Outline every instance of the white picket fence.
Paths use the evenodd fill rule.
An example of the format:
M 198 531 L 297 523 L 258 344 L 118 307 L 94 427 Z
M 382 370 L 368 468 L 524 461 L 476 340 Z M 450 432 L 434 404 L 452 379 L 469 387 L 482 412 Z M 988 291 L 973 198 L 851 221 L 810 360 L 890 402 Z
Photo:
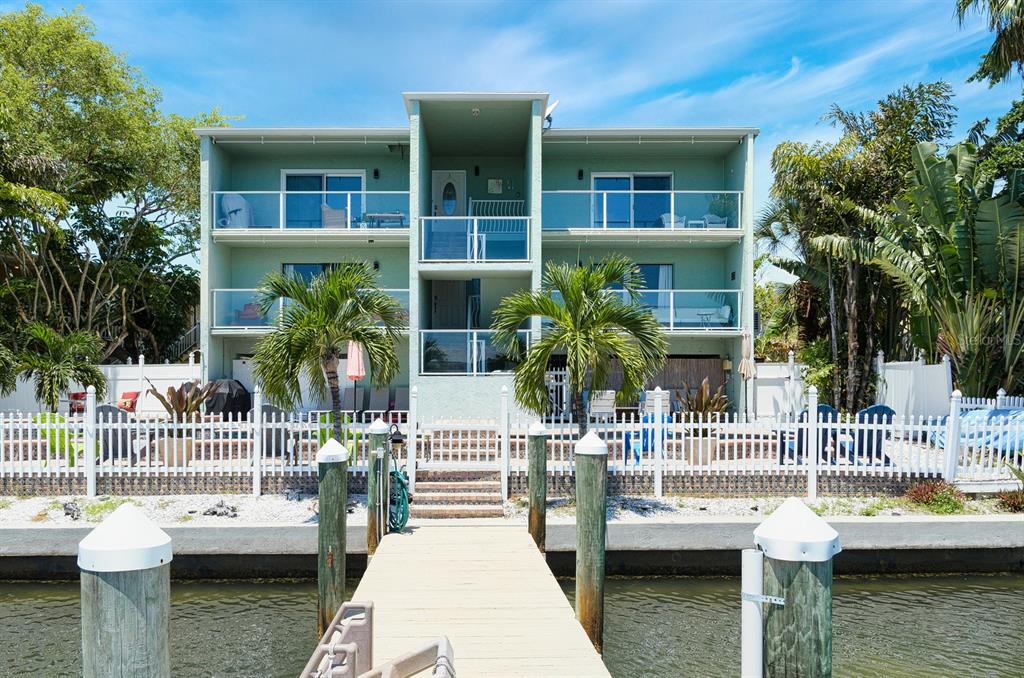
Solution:
M 816 497 L 819 480 L 829 477 L 943 478 L 970 486 L 986 487 L 1012 481 L 1005 464 L 1022 465 L 1024 423 L 998 416 L 980 421 L 961 417 L 963 405 L 957 392 L 950 400 L 948 416 L 899 416 L 892 419 L 782 415 L 768 418 L 729 413 L 708 416 L 669 412 L 666 394 L 657 389 L 644 411 L 624 411 L 587 425 L 608 443 L 610 475 L 652 475 L 654 494 L 663 495 L 665 479 L 674 476 L 802 475 L 807 479 L 807 495 Z M 121 476 L 176 478 L 199 476 L 251 476 L 253 494 L 260 494 L 266 477 L 316 476 L 316 452 L 332 431 L 322 414 L 263 413 L 261 394 L 256 392 L 253 412 L 244 416 L 205 416 L 184 424 L 150 416 L 96 411 L 95 396 L 90 393 L 85 417 L 55 417 L 45 414 L 0 414 L 0 478 L 83 477 L 89 496 L 96 494 L 97 479 Z M 378 416 L 395 423 L 406 438 L 406 466 L 414 492 L 417 473 L 430 471 L 481 470 L 500 474 L 505 497 L 511 475 L 527 473 L 527 430 L 536 419 L 510 413 L 508 392 L 503 390 L 498 418 L 484 421 L 418 419 L 416 387 L 410 391 L 410 411 L 347 413 L 346 436 L 353 449 L 350 473 L 366 473 L 368 427 Z M 579 426 L 565 418 L 546 423 L 549 474 L 574 474 L 573 448 L 580 434 Z M 808 412 L 817 412 L 817 391 L 808 390 Z

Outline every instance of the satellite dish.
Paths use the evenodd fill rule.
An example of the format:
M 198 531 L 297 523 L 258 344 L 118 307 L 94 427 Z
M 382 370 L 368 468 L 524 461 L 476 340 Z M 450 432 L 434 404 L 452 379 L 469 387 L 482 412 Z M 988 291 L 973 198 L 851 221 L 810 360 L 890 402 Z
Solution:
M 549 129 L 553 123 L 552 115 L 558 106 L 560 101 L 556 100 L 548 106 L 545 112 L 544 120 L 548 125 Z

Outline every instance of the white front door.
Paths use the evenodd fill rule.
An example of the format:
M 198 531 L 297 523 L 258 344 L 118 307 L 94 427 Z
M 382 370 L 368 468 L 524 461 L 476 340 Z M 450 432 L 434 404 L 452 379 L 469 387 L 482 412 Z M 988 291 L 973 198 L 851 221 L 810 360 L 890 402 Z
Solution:
M 466 175 L 465 170 L 432 170 L 432 193 L 431 216 L 467 216 Z

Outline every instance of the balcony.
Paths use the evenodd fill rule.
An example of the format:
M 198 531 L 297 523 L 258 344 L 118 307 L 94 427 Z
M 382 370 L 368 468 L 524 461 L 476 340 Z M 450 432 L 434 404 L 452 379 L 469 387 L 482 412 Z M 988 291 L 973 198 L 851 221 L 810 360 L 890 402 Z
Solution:
M 491 373 L 508 373 L 517 365 L 497 348 L 493 340 L 493 331 L 485 330 L 422 330 L 420 334 L 420 373 L 424 375 L 479 375 Z M 524 350 L 528 342 L 528 331 L 519 332 L 520 344 Z
M 474 217 L 421 217 L 421 262 L 522 262 L 529 260 L 529 239 L 530 217 Z
M 624 190 L 580 191 L 544 191 L 542 195 L 542 228 L 543 232 L 580 230 L 592 232 L 626 231 L 637 232 L 660 232 L 677 231 L 691 234 L 740 232 L 742 223 L 741 204 L 742 191 L 703 192 L 699 191 L 658 191 Z
M 224 191 L 211 193 L 213 219 L 212 228 L 218 239 L 232 240 L 233 233 L 250 237 L 254 230 L 267 237 L 282 234 L 304 234 L 323 232 L 379 237 L 388 233 L 401 232 L 401 238 L 407 238 L 410 224 L 409 195 L 408 191 L 359 191 L 339 192 Z
M 648 307 L 665 330 L 671 333 L 700 333 L 735 332 L 742 329 L 742 319 L 740 313 L 740 290 L 715 290 L 645 289 L 639 293 L 638 303 Z M 615 289 L 607 292 L 622 296 L 623 300 L 628 302 L 628 294 L 623 290 Z M 553 298 L 560 301 L 560 295 L 555 291 Z
M 256 289 L 213 289 L 212 294 L 211 328 L 222 333 L 260 333 L 268 331 L 273 328 L 287 300 L 279 300 L 270 314 L 266 315 L 261 314 Z M 383 289 L 401 304 L 407 323 L 409 315 L 409 289 Z

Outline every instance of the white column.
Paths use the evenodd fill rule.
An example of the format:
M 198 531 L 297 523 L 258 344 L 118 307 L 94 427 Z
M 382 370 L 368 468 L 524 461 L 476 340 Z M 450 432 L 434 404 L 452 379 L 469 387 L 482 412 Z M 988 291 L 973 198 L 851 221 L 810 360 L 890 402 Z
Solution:
M 408 492 L 411 497 L 415 492 L 417 449 L 417 442 L 418 438 L 417 425 L 418 386 L 414 385 L 410 389 L 410 397 L 408 417 L 408 425 L 407 448 L 406 469 L 408 477 Z
M 950 408 L 946 424 L 944 452 L 944 462 L 943 479 L 951 484 L 955 479 L 959 462 L 960 434 L 960 415 L 962 396 L 960 390 L 954 390 L 950 398 Z
M 253 407 L 250 417 L 252 443 L 250 448 L 251 454 L 252 492 L 254 496 L 261 496 L 261 490 L 263 449 L 263 435 L 264 423 L 262 390 L 258 384 L 254 387 L 252 403 Z
M 819 418 L 817 410 L 818 402 L 818 392 L 817 387 L 812 385 L 808 391 L 807 421 L 805 425 L 806 437 L 806 447 L 805 452 L 807 456 L 805 462 L 807 466 L 807 499 L 817 499 L 817 482 L 819 447 Z
M 501 387 L 500 404 L 500 416 L 499 423 L 500 429 L 501 461 L 501 481 L 502 501 L 508 499 L 509 495 L 508 491 L 510 470 L 510 426 L 509 417 L 508 386 L 506 385 Z
M 84 449 L 86 484 L 86 493 L 89 498 L 96 497 L 96 469 L 97 445 L 96 430 L 97 426 L 96 397 L 96 390 L 94 385 L 88 385 L 86 392 L 86 406 L 84 424 Z
M 141 404 L 145 390 L 144 372 L 145 364 L 145 355 L 140 353 L 138 363 L 138 381 L 139 401 Z
M 666 393 L 662 391 L 661 387 L 657 386 L 654 390 L 654 404 L 653 413 L 654 421 L 652 446 L 654 457 L 654 490 L 656 498 L 661 498 L 663 494 L 664 440 L 665 430 L 665 399 Z
M 763 678 L 763 638 L 762 603 L 757 600 L 763 595 L 763 552 L 757 549 L 743 549 L 742 554 L 741 589 L 741 678 Z

